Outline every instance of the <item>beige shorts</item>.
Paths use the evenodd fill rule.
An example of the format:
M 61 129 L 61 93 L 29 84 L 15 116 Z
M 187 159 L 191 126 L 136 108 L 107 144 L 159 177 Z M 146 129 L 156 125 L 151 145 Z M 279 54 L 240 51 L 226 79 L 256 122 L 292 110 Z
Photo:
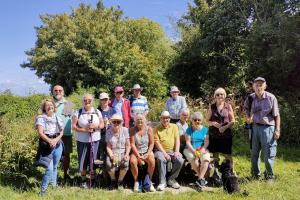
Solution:
M 195 157 L 193 153 L 188 149 L 186 149 L 188 148 L 184 149 L 183 153 L 188 161 L 191 162 Z M 202 163 L 204 161 L 210 161 L 210 154 L 207 150 L 207 152 L 202 154 L 200 157 L 200 162 Z

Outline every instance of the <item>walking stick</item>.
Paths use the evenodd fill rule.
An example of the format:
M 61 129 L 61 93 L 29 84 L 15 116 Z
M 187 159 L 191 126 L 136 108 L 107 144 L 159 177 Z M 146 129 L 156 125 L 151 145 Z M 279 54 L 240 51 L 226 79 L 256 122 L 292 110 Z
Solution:
M 90 171 L 89 169 L 90 173 L 90 178 L 89 185 L 90 189 L 92 187 L 92 183 L 93 169 L 93 163 L 94 165 L 93 158 L 94 153 L 93 150 L 93 146 L 92 135 L 93 131 L 91 131 L 89 132 L 90 138 Z M 89 124 L 93 123 L 93 115 L 91 115 L 91 119 L 89 120 Z

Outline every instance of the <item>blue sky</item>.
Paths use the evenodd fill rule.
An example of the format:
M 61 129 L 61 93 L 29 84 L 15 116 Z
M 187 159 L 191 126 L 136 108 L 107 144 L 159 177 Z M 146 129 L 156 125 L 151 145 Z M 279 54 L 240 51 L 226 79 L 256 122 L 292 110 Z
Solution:
M 0 34 L 0 92 L 9 89 L 15 94 L 23 96 L 32 93 L 49 93 L 49 86 L 36 76 L 32 70 L 20 68 L 20 64 L 24 62 L 27 58 L 24 52 L 34 46 L 36 39 L 36 33 L 33 27 L 41 25 L 41 21 L 39 16 L 47 13 L 52 14 L 65 12 L 70 13 L 71 9 L 77 7 L 81 2 L 95 6 L 98 0 L 1 0 L 0 15 L 0 25 L 1 29 Z M 177 36 L 171 21 L 175 21 L 181 17 L 187 10 L 187 4 L 192 0 L 104 0 L 104 5 L 107 7 L 119 5 L 124 12 L 124 16 L 135 18 L 146 17 L 161 24 L 167 34 L 171 38 L 176 38 Z

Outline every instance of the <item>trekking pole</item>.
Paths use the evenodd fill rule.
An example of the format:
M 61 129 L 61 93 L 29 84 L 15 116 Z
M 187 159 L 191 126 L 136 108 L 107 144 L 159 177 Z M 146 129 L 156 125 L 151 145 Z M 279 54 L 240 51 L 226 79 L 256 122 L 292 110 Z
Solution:
M 94 165 L 93 158 L 93 146 L 92 135 L 93 131 L 91 131 L 89 132 L 90 138 L 90 171 L 89 169 L 90 173 L 90 179 L 89 184 L 90 188 L 92 187 L 92 183 L 93 169 L 93 163 Z M 91 115 L 91 119 L 89 120 L 89 124 L 92 124 L 93 122 L 93 115 Z

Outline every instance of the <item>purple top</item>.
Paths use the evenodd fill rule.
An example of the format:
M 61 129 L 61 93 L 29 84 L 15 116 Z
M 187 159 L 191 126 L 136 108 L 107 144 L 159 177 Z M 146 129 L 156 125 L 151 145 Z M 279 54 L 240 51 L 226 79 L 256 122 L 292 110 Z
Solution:
M 232 120 L 230 119 L 229 118 L 229 114 L 230 108 L 228 103 L 224 103 L 224 106 L 220 112 L 219 112 L 217 108 L 216 103 L 215 103 L 211 105 L 211 113 L 212 111 L 209 121 L 214 121 L 220 123 L 221 125 L 225 125 L 229 123 Z
M 256 123 L 270 125 L 275 125 L 275 122 L 274 117 L 279 116 L 279 112 L 278 103 L 276 97 L 272 94 L 268 92 L 265 91 L 261 99 L 258 98 L 255 93 L 253 93 L 249 96 L 251 96 L 253 100 L 251 107 L 248 102 L 248 97 L 246 100 L 244 105 L 247 116 L 253 116 L 253 122 Z

